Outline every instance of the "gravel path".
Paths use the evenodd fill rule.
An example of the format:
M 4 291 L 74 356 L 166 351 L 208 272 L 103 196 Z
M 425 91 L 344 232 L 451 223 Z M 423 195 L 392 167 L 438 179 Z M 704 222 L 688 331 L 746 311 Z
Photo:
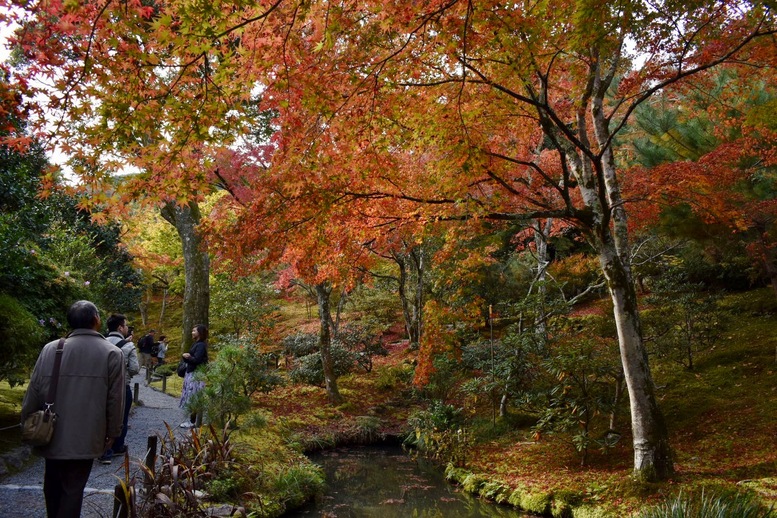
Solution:
M 132 387 L 138 382 L 138 405 L 133 405 L 129 420 L 129 428 L 126 440 L 129 450 L 131 465 L 131 477 L 136 475 L 142 480 L 140 465 L 145 455 L 149 437 L 166 433 L 165 422 L 175 428 L 176 432 L 182 435 L 188 432 L 177 426 L 188 417 L 183 410 L 178 408 L 178 398 L 161 392 L 161 382 L 155 382 L 151 387 L 144 384 L 145 372 L 144 368 L 133 380 Z M 32 456 L 26 463 L 22 471 L 0 478 L 0 518 L 42 518 L 46 516 L 42 487 L 44 467 L 44 459 Z M 113 492 L 118 479 L 124 479 L 123 458 L 115 457 L 111 465 L 104 465 L 95 461 L 86 489 L 82 511 L 82 518 L 110 517 L 113 509 Z

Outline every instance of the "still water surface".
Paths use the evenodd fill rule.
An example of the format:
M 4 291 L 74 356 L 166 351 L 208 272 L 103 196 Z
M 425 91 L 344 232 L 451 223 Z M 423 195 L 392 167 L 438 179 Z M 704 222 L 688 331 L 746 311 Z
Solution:
M 341 448 L 310 456 L 312 460 L 321 466 L 326 474 L 327 486 L 325 494 L 304 508 L 284 516 L 340 518 L 395 518 L 416 517 L 421 518 L 524 517 L 528 516 L 510 508 L 482 502 L 468 494 L 460 492 L 446 482 L 440 468 L 428 462 L 408 456 L 400 447 L 386 446 Z

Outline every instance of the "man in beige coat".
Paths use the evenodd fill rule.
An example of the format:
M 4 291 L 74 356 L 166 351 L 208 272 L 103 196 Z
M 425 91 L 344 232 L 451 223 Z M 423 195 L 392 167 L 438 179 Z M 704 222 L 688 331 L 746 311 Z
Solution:
M 67 318 L 72 331 L 67 338 L 63 350 L 54 408 L 58 418 L 52 441 L 47 445 L 33 448 L 34 453 L 46 458 L 43 488 L 48 518 L 76 518 L 80 516 L 84 490 L 91 471 L 93 460 L 101 455 L 122 432 L 125 393 L 124 358 L 120 349 L 106 340 L 99 332 L 101 321 L 97 307 L 89 301 L 78 301 L 69 308 Z M 27 415 L 43 407 L 49 389 L 58 340 L 46 344 L 38 358 L 23 403 L 21 417 L 23 423 Z

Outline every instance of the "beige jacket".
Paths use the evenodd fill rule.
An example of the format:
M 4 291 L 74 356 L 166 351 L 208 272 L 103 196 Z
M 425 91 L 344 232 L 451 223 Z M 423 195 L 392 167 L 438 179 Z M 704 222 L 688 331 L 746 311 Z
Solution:
M 125 395 L 124 358 L 121 350 L 109 342 L 97 330 L 77 329 L 68 336 L 63 351 L 54 409 L 58 417 L 53 438 L 48 445 L 34 448 L 34 452 L 43 457 L 53 459 L 83 459 L 99 457 L 105 451 L 107 437 L 118 437 L 122 430 Z M 41 408 L 47 396 L 57 347 L 58 339 L 45 345 L 38 358 L 23 402 L 21 416 L 23 422 L 27 415 Z

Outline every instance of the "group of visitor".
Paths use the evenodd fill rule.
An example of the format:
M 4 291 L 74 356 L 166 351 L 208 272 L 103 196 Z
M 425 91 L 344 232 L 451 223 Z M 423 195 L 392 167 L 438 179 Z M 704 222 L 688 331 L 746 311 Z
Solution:
M 155 330 L 150 330 L 138 343 L 137 351 L 132 339 L 132 330 L 123 314 L 111 314 L 106 323 L 108 333 L 105 337 L 100 333 L 102 322 L 98 308 L 91 302 L 82 300 L 72 304 L 66 317 L 71 330 L 58 352 L 59 339 L 44 345 L 36 363 L 22 405 L 21 420 L 52 402 L 47 401 L 57 355 L 59 366 L 53 405 L 57 418 L 53 436 L 47 445 L 33 447 L 33 452 L 45 458 L 43 489 L 48 517 L 80 517 L 84 490 L 95 459 L 104 464 L 110 464 L 113 456 L 124 456 L 129 451 L 125 442 L 131 405 L 133 400 L 130 381 L 144 366 L 148 371 L 164 363 L 168 346 L 164 334 L 155 342 Z M 208 362 L 208 331 L 206 325 L 198 324 L 192 330 L 193 346 L 182 356 L 186 369 L 179 406 L 185 409 L 193 396 L 204 387 L 204 382 L 194 377 L 198 367 Z M 179 427 L 186 428 L 197 426 L 202 417 L 193 412 Z

